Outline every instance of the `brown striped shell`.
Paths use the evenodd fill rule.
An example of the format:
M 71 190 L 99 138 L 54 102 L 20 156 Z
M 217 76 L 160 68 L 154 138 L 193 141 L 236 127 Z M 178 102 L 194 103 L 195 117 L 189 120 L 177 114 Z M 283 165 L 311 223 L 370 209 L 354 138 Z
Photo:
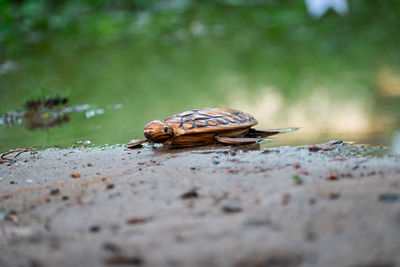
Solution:
M 176 114 L 165 119 L 164 122 L 167 123 L 176 129 L 180 130 L 181 134 L 188 134 L 221 131 L 231 130 L 250 127 L 258 123 L 256 119 L 251 115 L 237 110 L 225 108 L 207 108 L 203 109 L 196 109 Z

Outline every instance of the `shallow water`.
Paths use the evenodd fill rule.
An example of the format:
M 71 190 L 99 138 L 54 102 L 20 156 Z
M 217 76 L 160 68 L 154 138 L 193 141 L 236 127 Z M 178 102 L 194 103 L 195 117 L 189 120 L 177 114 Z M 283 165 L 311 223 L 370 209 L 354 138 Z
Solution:
M 272 26 L 261 26 L 252 24 L 259 14 L 255 9 L 247 12 L 254 15 L 251 23 L 226 11 L 218 10 L 218 20 L 199 15 L 178 26 L 150 36 L 133 32 L 131 37 L 115 41 L 87 41 L 84 36 L 58 37 L 42 45 L 26 46 L 19 54 L 0 60 L 0 115 L 12 111 L 21 110 L 25 100 L 46 95 L 66 95 L 69 100 L 68 106 L 87 105 L 83 111 L 68 113 L 69 121 L 58 126 L 29 131 L 26 120 L 12 125 L 0 125 L 0 151 L 21 147 L 36 147 L 71 146 L 80 141 L 90 141 L 90 145 L 126 143 L 131 139 L 142 138 L 144 125 L 150 120 L 163 118 L 176 113 L 194 108 L 211 107 L 228 107 L 240 109 L 254 115 L 259 121 L 259 128 L 277 128 L 300 127 L 299 131 L 273 138 L 268 145 L 320 143 L 333 139 L 390 146 L 395 132 L 400 128 L 400 52 L 396 45 L 398 38 L 387 29 L 388 38 L 379 37 L 377 25 L 355 26 L 350 24 L 343 29 L 330 30 L 340 18 L 328 18 L 324 21 L 303 20 L 282 17 Z M 355 35 L 361 28 L 364 32 L 376 31 L 365 35 Z M 321 25 L 325 25 L 328 30 L 320 31 Z M 302 25 L 297 28 L 291 26 Z

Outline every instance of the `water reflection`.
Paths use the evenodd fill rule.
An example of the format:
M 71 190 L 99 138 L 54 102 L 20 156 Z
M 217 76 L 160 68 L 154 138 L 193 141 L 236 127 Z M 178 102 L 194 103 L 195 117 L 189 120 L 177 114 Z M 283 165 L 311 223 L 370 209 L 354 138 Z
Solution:
M 299 138 L 306 139 L 316 138 L 323 134 L 355 135 L 360 134 L 365 135 L 375 131 L 367 104 L 357 99 L 336 99 L 323 89 L 314 90 L 309 96 L 302 97 L 290 103 L 286 102 L 280 92 L 271 88 L 266 88 L 259 91 L 256 97 L 247 97 L 239 96 L 231 101 L 231 105 L 248 112 L 254 115 L 259 121 L 259 125 L 264 128 L 278 127 L 300 127 L 302 130 L 298 132 Z
M 16 124 L 25 124 L 28 130 L 46 129 L 59 126 L 70 121 L 69 113 L 84 112 L 86 118 L 89 119 L 97 115 L 104 114 L 104 109 L 98 108 L 92 108 L 87 104 L 71 106 L 67 106 L 68 98 L 58 96 L 52 97 L 48 96 L 44 99 L 40 98 L 26 101 L 24 105 L 23 111 L 15 111 L 7 112 L 0 116 L 0 125 L 12 126 Z M 118 109 L 122 108 L 122 104 L 117 104 L 113 105 L 108 105 L 108 109 Z
M 400 96 L 400 75 L 397 75 L 393 69 L 388 66 L 384 66 L 379 70 L 377 74 L 375 83 L 376 83 L 377 90 L 379 95 L 386 98 L 399 98 Z

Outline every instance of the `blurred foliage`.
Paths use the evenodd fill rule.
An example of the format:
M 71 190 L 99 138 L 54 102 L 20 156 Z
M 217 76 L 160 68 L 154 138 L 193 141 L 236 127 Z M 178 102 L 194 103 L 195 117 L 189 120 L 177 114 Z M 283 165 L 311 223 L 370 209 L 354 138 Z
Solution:
M 78 0 L 65 1 L 61 0 L 54 1 L 50 0 L 23 0 L 19 1 L 7 0 L 0 0 L 0 45 L 4 45 L 9 49 L 16 49 L 21 45 L 25 43 L 36 43 L 48 40 L 53 32 L 60 32 L 64 34 L 78 33 L 96 35 L 100 37 L 114 34 L 121 28 L 126 29 L 126 23 L 131 20 L 130 15 L 136 11 L 142 10 L 150 7 L 154 1 L 137 0 L 133 1 L 123 0 L 118 0 L 114 1 L 108 0 L 86 0 L 82 1 Z
M 163 34 L 176 34 L 178 38 L 187 40 L 194 36 L 186 35 L 185 30 L 201 34 L 201 26 L 194 24 L 198 21 L 209 26 L 215 25 L 213 29 L 215 35 L 229 34 L 239 46 L 250 46 L 253 40 L 262 38 L 272 42 L 283 42 L 282 49 L 291 49 L 291 47 L 305 42 L 327 52 L 344 45 L 345 40 L 352 39 L 355 31 L 367 41 L 393 43 L 389 41 L 397 40 L 400 17 L 400 0 L 374 1 L 349 0 L 350 14 L 342 18 L 331 11 L 321 20 L 315 21 L 307 13 L 303 1 L 288 0 L 284 1 L 272 0 L 158 0 L 36 0 L 0 0 L 0 56 L 18 52 L 23 45 L 41 43 L 54 39 L 54 35 L 70 36 L 74 38 L 78 35 L 84 36 L 85 42 L 98 41 L 104 42 L 117 41 L 141 33 L 147 35 L 153 41 Z M 264 36 L 257 35 L 260 29 L 264 31 Z M 316 36 L 322 41 L 314 43 Z

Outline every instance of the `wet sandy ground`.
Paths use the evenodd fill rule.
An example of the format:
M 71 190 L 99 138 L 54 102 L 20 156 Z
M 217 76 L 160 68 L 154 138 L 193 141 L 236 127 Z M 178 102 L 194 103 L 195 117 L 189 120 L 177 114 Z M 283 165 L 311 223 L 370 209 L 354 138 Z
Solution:
M 364 155 L 365 148 L 332 142 L 321 147 L 278 147 L 247 151 L 248 147 L 223 147 L 182 150 L 172 150 L 145 148 L 137 150 L 128 150 L 123 147 L 100 149 L 41 150 L 37 154 L 23 153 L 15 161 L 0 164 L 0 266 L 117 266 L 126 265 L 161 266 L 400 266 L 400 159 L 396 157 L 373 158 Z

